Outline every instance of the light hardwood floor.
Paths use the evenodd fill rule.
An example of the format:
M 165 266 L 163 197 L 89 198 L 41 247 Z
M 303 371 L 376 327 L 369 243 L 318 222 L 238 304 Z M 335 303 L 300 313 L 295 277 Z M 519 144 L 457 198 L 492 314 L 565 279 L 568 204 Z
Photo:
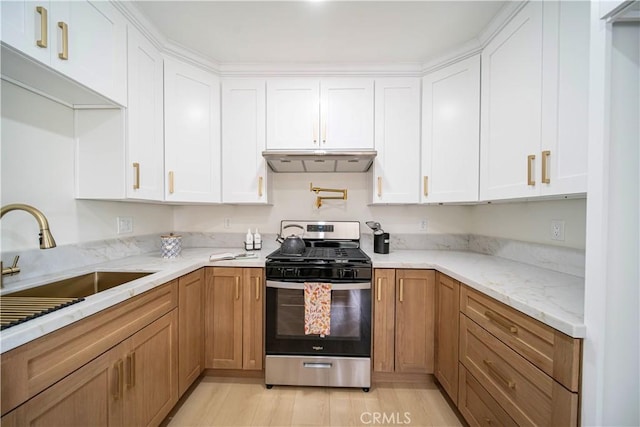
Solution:
M 374 426 L 388 425 L 429 426 L 458 426 L 462 425 L 435 384 L 402 384 L 394 383 L 375 385 L 368 394 L 359 389 L 275 386 L 270 390 L 265 389 L 263 379 L 251 379 L 203 377 L 173 413 L 162 424 L 171 427 L 194 426 Z

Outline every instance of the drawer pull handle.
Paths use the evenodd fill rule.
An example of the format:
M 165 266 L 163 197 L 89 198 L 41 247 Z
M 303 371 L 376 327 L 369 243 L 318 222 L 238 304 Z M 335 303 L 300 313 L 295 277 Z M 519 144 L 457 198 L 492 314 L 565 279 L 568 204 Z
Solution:
M 547 150 L 543 151 L 542 152 L 542 175 L 541 182 L 544 183 L 548 184 L 550 183 L 549 170 L 548 161 L 549 163 L 549 156 L 551 155 L 551 151 Z
M 404 279 L 400 279 L 399 282 L 399 288 L 400 293 L 399 297 L 399 301 L 402 302 L 404 301 L 403 294 L 404 283 Z
M 533 164 L 532 164 L 535 159 L 535 155 L 529 155 L 527 158 L 527 185 L 530 186 L 535 186 L 535 180 L 533 177 Z
M 381 301 L 381 286 L 382 278 L 378 278 L 377 281 L 377 301 Z
M 123 380 L 123 374 L 124 376 L 123 367 L 123 362 L 121 358 L 116 362 L 115 362 L 113 367 L 114 371 L 114 380 L 115 384 L 113 385 L 112 392 L 112 396 L 114 400 L 118 400 L 122 398 Z
M 135 386 L 135 379 L 136 375 L 135 370 L 136 367 L 135 352 L 133 352 L 128 355 L 127 356 L 128 374 L 127 388 L 131 388 Z
M 62 32 L 62 50 L 58 54 L 59 59 L 64 60 L 68 60 L 69 56 L 69 51 L 68 53 L 69 48 L 68 35 L 68 24 L 62 22 L 58 22 L 58 26 Z
M 483 362 L 488 368 L 490 373 L 491 373 L 511 389 L 516 389 L 516 383 L 512 380 L 507 377 L 507 375 L 498 370 L 490 360 L 484 359 Z
M 238 300 L 239 300 L 239 281 L 240 279 L 237 275 L 235 278 L 235 299 Z
M 133 163 L 134 174 L 134 178 L 133 189 L 135 190 L 140 189 L 140 165 L 137 161 Z
M 255 280 L 256 278 L 256 301 L 259 301 L 260 299 L 260 277 L 256 277 Z
M 505 319 L 493 312 L 488 310 L 485 311 L 485 316 L 491 321 L 510 332 L 510 333 L 515 334 L 518 332 L 518 328 L 514 325 L 510 323 Z

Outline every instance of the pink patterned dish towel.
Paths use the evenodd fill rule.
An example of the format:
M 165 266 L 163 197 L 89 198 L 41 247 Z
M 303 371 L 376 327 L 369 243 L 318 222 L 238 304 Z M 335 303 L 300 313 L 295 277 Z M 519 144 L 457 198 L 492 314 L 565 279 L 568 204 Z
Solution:
M 305 322 L 304 326 L 305 330 L 305 335 L 310 335 L 319 334 L 323 339 L 326 335 L 330 335 L 330 321 L 331 299 L 331 284 L 327 283 L 304 283 Z

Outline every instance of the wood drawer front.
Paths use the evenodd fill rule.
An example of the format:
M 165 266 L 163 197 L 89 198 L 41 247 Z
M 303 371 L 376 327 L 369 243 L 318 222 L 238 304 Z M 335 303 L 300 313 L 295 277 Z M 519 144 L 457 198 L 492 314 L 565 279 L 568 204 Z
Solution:
M 465 286 L 462 286 L 460 292 L 460 311 L 497 337 L 525 358 L 573 392 L 579 392 L 581 348 L 581 340 L 572 338 L 522 313 Z
M 515 422 L 500 406 L 470 373 L 460 363 L 459 374 L 459 383 L 458 408 L 470 426 L 518 426 Z
M 2 415 L 6 413 L 124 340 L 155 320 L 177 307 L 178 297 L 176 280 L 144 293 L 44 336 L 8 352 L 3 354 L 1 360 L 1 371 Z
M 520 425 L 552 425 L 573 426 L 577 425 L 578 396 L 565 388 L 474 322 L 461 313 L 460 318 L 460 360 L 467 370 L 483 384 L 485 388 L 508 414 Z

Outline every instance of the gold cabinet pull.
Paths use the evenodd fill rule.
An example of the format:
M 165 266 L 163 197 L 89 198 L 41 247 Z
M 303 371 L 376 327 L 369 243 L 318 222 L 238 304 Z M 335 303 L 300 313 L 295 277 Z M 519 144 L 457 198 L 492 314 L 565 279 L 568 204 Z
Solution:
M 541 182 L 547 184 L 551 183 L 550 182 L 550 178 L 548 174 L 549 170 L 548 159 L 551 154 L 551 150 L 544 150 L 546 151 L 542 151 L 542 173 Z
M 135 190 L 140 188 L 140 164 L 136 162 L 133 163 L 134 174 L 134 178 L 133 189 Z
M 169 171 L 168 175 L 169 183 L 169 194 L 173 194 L 174 192 L 174 173 L 173 171 Z
M 426 198 L 428 195 L 428 176 L 424 176 L 423 179 L 423 193 Z
M 535 184 L 535 180 L 533 178 L 533 162 L 535 159 L 535 155 L 529 155 L 527 159 L 527 185 L 532 186 L 536 185 Z
M 237 275 L 235 278 L 235 299 L 238 300 L 239 298 L 239 279 L 240 279 Z
M 258 181 L 258 196 L 261 197 L 263 196 L 263 177 L 261 176 L 259 176 Z
M 508 388 L 512 389 L 516 389 L 516 383 L 512 380 L 505 374 L 498 369 L 490 360 L 484 359 L 483 362 L 487 367 L 489 371 L 494 377 L 498 379 L 505 384 Z
M 513 334 L 518 333 L 518 328 L 514 325 L 508 322 L 508 320 L 489 310 L 486 310 L 484 314 L 489 320 L 508 331 Z
M 381 286 L 382 278 L 378 278 L 377 281 L 377 301 L 381 301 Z
M 48 46 L 48 13 L 46 8 L 41 6 L 37 6 L 36 11 L 40 16 L 40 26 L 41 30 L 40 39 L 35 42 L 38 47 L 45 48 Z
M 136 367 L 135 352 L 132 352 L 127 355 L 128 377 L 127 384 L 127 388 L 131 388 L 135 386 L 135 377 L 136 377 L 135 373 Z
M 399 279 L 399 285 L 400 289 L 399 296 L 399 301 L 402 302 L 403 302 L 403 291 L 404 279 Z
M 58 26 L 62 31 L 62 51 L 58 53 L 58 55 L 59 59 L 64 60 L 68 60 L 68 54 L 69 56 L 68 47 L 68 25 L 64 22 L 58 22 Z
M 382 196 L 382 177 L 378 176 L 380 177 L 377 177 L 377 196 L 380 197 Z
M 323 124 L 322 139 L 322 143 L 325 144 L 326 144 L 327 125 L 325 121 Z
M 256 301 L 259 301 L 260 299 L 260 277 L 256 277 Z
M 112 387 L 112 396 L 114 400 L 118 400 L 122 397 L 123 391 L 123 363 L 122 359 L 117 360 L 113 366 L 114 374 L 113 379 L 114 377 L 114 383 Z
M 492 424 L 492 420 L 490 418 L 486 417 L 483 418 L 483 419 L 486 424 L 490 425 Z

